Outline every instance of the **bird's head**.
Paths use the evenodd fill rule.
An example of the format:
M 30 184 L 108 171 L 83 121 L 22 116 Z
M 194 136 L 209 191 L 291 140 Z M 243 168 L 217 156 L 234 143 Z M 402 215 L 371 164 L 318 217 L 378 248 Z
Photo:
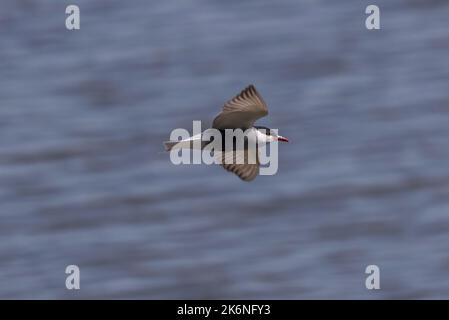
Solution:
M 267 127 L 259 126 L 254 127 L 257 129 L 258 133 L 259 139 L 266 142 L 272 142 L 277 141 L 286 142 L 290 142 L 287 138 L 277 134 L 277 130 L 274 130 Z

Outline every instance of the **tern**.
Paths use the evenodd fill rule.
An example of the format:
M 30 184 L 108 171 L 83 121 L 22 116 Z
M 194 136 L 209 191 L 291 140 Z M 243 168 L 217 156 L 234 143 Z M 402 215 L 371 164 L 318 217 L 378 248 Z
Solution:
M 254 123 L 259 119 L 268 115 L 268 109 L 266 104 L 256 89 L 254 85 L 249 85 L 236 96 L 227 102 L 225 104 L 221 112 L 217 115 L 213 121 L 212 128 L 224 132 L 228 129 L 240 129 L 247 132 L 251 131 L 256 138 L 258 144 L 264 144 L 275 141 L 288 142 L 287 138 L 279 135 L 271 129 L 263 126 L 255 126 Z M 244 149 L 243 159 L 237 159 L 240 155 L 235 152 L 228 152 L 224 150 L 220 155 L 222 158 L 220 162 L 224 169 L 235 174 L 244 181 L 252 181 L 259 173 L 260 162 L 259 161 L 258 148 L 251 149 L 246 142 Z M 184 140 L 178 141 L 168 141 L 164 142 L 165 150 L 168 151 L 185 148 L 193 149 L 193 140 L 202 139 L 202 133 Z M 208 141 L 201 141 L 200 145 L 202 150 L 210 142 Z M 255 153 L 254 157 L 256 161 L 249 161 L 251 151 Z

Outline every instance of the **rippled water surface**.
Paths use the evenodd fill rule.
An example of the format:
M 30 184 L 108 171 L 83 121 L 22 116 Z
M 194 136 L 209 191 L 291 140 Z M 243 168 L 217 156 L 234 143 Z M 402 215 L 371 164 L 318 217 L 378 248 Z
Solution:
M 365 1 L 143 1 L 76 1 L 81 10 L 81 30 L 65 30 L 65 7 L 74 1 L 2 1 L 0 7 L 0 298 L 320 298 L 449 298 L 449 2 L 433 0 L 375 1 L 381 7 L 381 31 L 365 30 Z M 216 166 L 172 166 L 161 144 L 175 127 L 192 128 L 192 120 L 202 120 L 206 127 L 225 102 L 249 83 L 254 83 L 270 107 L 270 116 L 260 121 L 290 138 L 291 143 L 280 146 L 279 172 L 274 176 L 260 176 L 252 183 L 245 183 Z M 65 266 L 76 263 L 81 268 L 81 291 L 65 290 Z M 381 269 L 381 291 L 365 290 L 365 266 L 376 263 Z

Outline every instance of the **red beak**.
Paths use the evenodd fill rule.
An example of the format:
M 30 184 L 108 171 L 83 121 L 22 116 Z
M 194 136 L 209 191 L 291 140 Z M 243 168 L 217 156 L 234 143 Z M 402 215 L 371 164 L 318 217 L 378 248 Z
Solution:
M 279 141 L 285 142 L 289 142 L 289 141 L 286 137 L 280 136 L 278 136 L 277 139 Z

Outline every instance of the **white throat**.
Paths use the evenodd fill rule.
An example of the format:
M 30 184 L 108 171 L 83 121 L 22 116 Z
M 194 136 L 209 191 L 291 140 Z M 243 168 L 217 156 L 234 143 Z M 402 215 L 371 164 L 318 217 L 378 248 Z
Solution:
M 274 137 L 270 135 L 267 135 L 260 131 L 255 128 L 254 129 L 256 132 L 256 134 L 258 142 L 264 144 L 275 141 Z

